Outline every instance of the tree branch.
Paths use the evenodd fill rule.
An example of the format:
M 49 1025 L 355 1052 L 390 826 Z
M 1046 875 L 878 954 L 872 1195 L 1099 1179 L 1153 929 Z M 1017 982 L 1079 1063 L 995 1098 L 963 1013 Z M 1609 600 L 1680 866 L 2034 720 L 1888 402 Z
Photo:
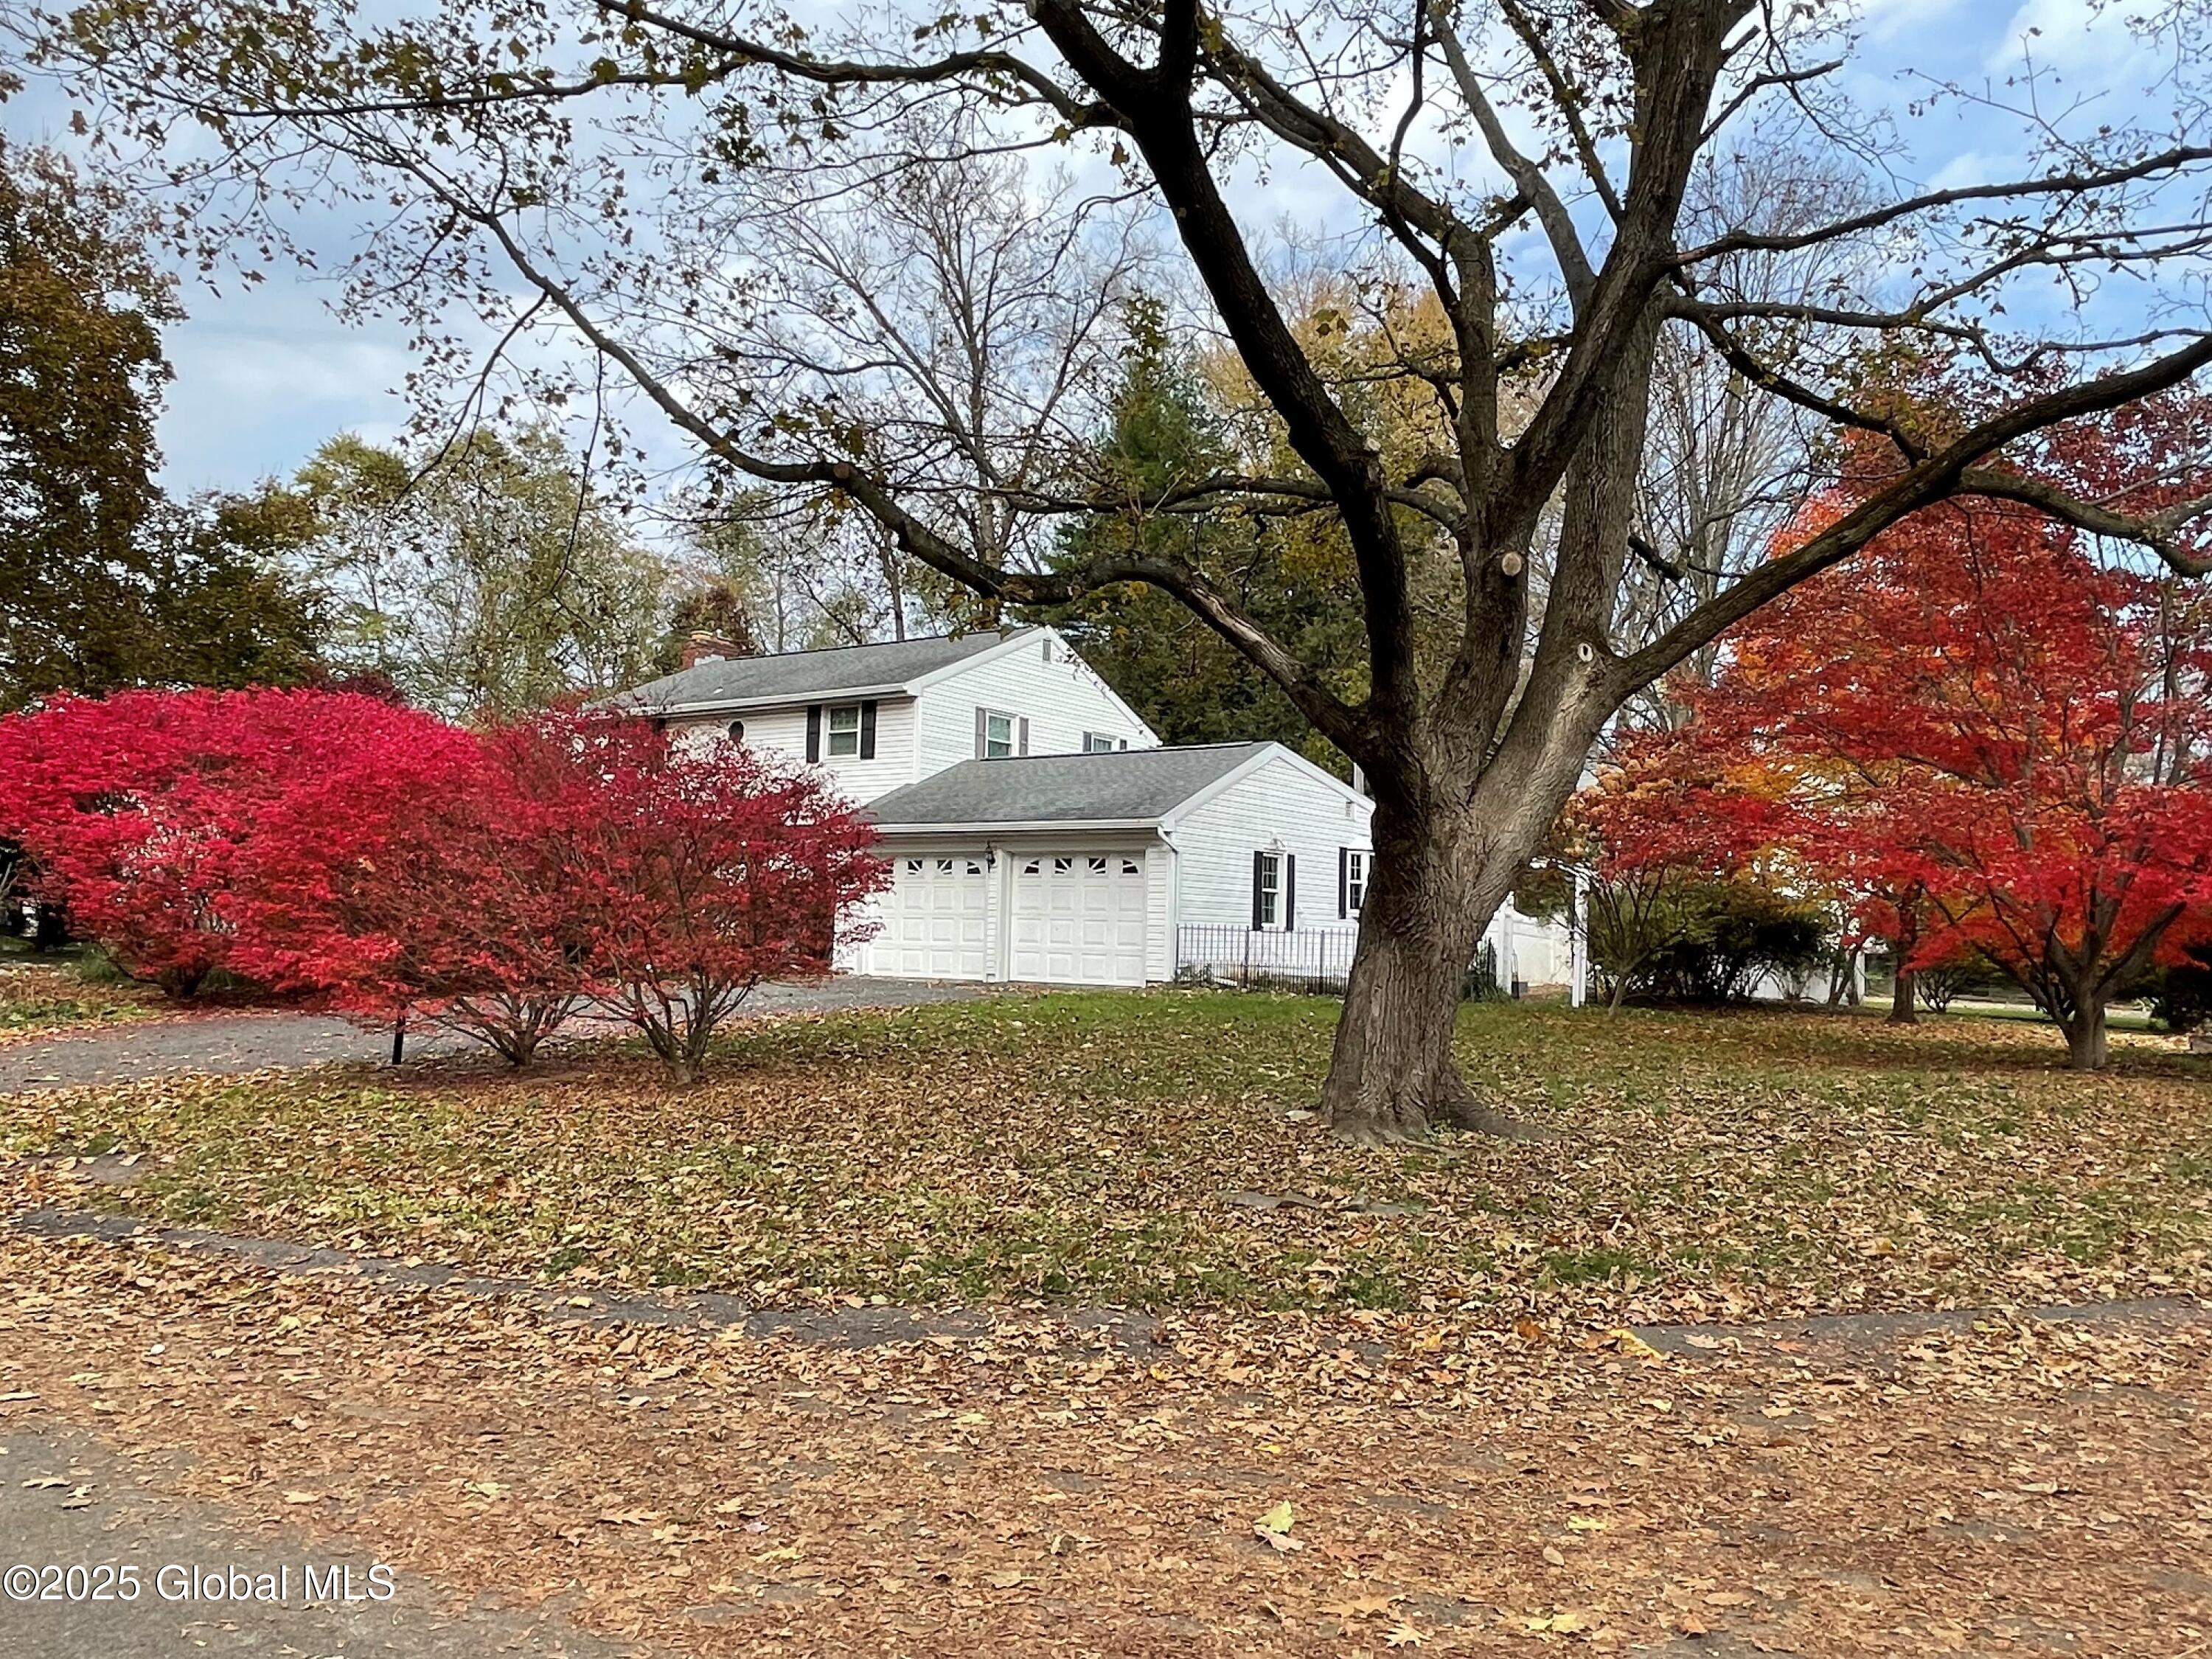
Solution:
M 2212 362 L 2212 336 L 2138 368 L 2063 388 L 1984 421 L 1936 455 L 1920 462 L 1830 526 L 1785 556 L 1769 560 L 1704 604 L 1650 646 L 1616 662 L 1610 677 L 1623 698 L 1662 674 L 1765 604 L 1820 571 L 1848 558 L 1877 535 L 1911 512 L 1955 494 L 1976 465 L 2020 437 L 2074 419 L 2110 410 L 2181 384 Z M 2171 538 L 2154 520 L 2111 520 L 2106 532 L 2142 543 L 2174 562 L 2160 542 Z
M 727 464 L 766 483 L 833 488 L 860 506 L 896 539 L 902 550 L 985 597 L 1029 605 L 1062 605 L 1102 587 L 1126 582 L 1149 583 L 1173 594 L 1283 689 L 1315 727 L 1355 757 L 1364 753 L 1367 726 L 1358 712 L 1330 692 L 1313 670 L 1245 614 L 1216 585 L 1183 562 L 1141 554 L 1106 554 L 1073 571 L 1049 575 L 1005 570 L 975 558 L 908 511 L 890 487 L 848 460 L 776 462 L 754 454 L 688 404 L 629 348 L 609 332 L 567 288 L 543 269 L 497 214 L 460 198 L 441 181 L 418 172 L 415 174 L 454 212 L 480 227 L 498 245 L 513 268 L 559 311 L 595 349 L 618 364 L 663 414 Z

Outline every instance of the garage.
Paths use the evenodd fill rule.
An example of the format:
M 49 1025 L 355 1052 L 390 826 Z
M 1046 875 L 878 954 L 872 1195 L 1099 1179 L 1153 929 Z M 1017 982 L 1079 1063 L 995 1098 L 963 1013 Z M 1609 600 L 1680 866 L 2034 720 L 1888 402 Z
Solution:
M 1307 944 L 1278 939 L 1297 929 L 1334 933 L 1347 957 L 1368 857 L 1370 801 L 1303 757 L 1270 742 L 975 758 L 947 766 L 868 803 L 895 879 L 870 902 L 878 942 L 853 950 L 852 963 L 880 975 L 1137 988 L 1173 979 L 1184 962 L 1204 966 L 1213 940 L 1242 963 Z
M 1140 851 L 1013 855 L 1008 914 L 1012 937 L 1008 976 L 1014 981 L 1068 984 L 1143 985 L 1146 978 L 1147 894 L 1145 854 Z
M 957 855 L 894 859 L 892 887 L 878 903 L 879 930 L 870 946 L 872 972 L 896 977 L 982 980 L 988 974 L 988 871 L 982 857 Z

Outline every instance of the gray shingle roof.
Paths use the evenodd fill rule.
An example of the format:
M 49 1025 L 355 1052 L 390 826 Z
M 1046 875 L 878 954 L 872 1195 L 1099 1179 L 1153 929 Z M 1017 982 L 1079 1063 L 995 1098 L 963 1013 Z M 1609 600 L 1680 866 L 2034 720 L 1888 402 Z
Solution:
M 841 694 L 890 690 L 998 646 L 1008 635 L 987 631 L 957 637 L 938 636 L 872 645 L 710 661 L 647 683 L 615 700 L 621 706 L 653 709 L 807 700 Z
M 1154 822 L 1269 745 L 1261 741 L 963 762 L 878 798 L 865 809 L 885 830 L 960 824 Z

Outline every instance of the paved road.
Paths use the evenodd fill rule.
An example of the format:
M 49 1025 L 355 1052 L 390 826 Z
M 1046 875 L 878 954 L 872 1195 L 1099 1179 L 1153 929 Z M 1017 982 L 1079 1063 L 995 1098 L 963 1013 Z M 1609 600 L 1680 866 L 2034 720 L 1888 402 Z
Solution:
M 118 1025 L 0 1047 L 0 1093 L 180 1073 L 231 1073 L 343 1061 L 374 1062 L 389 1059 L 390 1038 L 331 1018 L 279 1011 L 215 1014 Z M 761 987 L 747 1002 L 744 1012 L 750 1017 L 857 1007 L 890 1007 L 960 1000 L 982 994 L 983 986 L 842 976 L 817 985 L 776 984 Z M 410 1036 L 406 1048 L 410 1056 L 466 1050 L 475 1046 L 446 1033 Z
M 312 1540 L 281 1522 L 258 1523 L 158 1492 L 132 1466 L 75 1431 L 9 1424 L 0 1407 L 0 1652 L 13 1659 L 173 1659 L 182 1655 L 289 1656 L 302 1659 L 473 1659 L 494 1654 L 526 1659 L 612 1659 L 632 1651 L 575 1630 L 554 1609 L 501 1607 L 490 1596 L 470 1604 L 404 1571 L 392 1574 L 389 1599 L 372 1600 L 371 1558 L 360 1549 Z M 137 1598 L 127 1601 L 18 1600 L 21 1567 L 117 1568 L 112 1583 L 129 1584 L 122 1568 L 136 1567 Z M 311 1563 L 319 1573 L 351 1565 L 356 1600 L 311 1596 L 302 1574 Z M 269 1589 L 290 1592 L 282 1603 L 228 1600 L 230 1568 L 254 1579 L 275 1575 Z M 191 1567 L 223 1573 L 221 1600 L 194 1595 Z M 89 1575 L 74 1588 L 94 1589 Z

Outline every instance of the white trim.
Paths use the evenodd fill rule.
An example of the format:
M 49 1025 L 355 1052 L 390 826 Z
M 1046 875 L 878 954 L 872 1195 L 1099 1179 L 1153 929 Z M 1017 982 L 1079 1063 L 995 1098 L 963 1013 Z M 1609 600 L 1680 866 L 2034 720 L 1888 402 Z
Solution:
M 1285 925 L 1285 899 L 1287 889 L 1287 853 L 1262 848 L 1255 851 L 1253 872 L 1255 921 L 1250 932 L 1285 933 L 1291 931 Z M 1272 890 L 1263 878 L 1272 872 L 1274 880 Z M 1266 899 L 1273 896 L 1272 916 Z

